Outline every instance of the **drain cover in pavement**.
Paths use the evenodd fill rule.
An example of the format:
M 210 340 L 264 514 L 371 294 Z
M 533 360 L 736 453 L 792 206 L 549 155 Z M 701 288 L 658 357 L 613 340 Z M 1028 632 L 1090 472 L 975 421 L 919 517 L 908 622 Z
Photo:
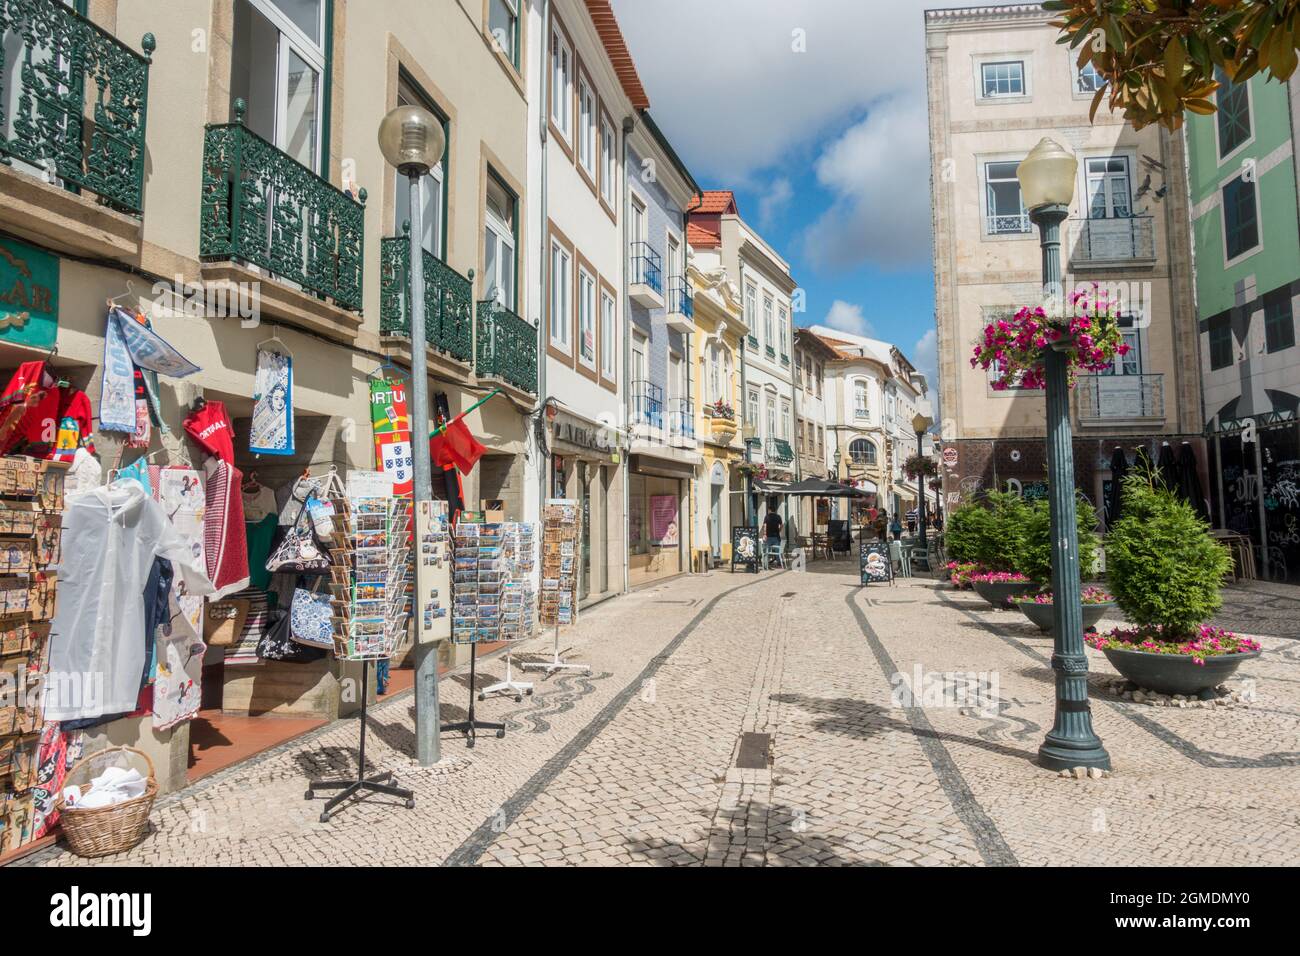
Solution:
M 768 757 L 771 746 L 771 735 L 760 733 L 747 732 L 742 734 L 735 766 L 739 769 L 767 769 L 769 765 Z

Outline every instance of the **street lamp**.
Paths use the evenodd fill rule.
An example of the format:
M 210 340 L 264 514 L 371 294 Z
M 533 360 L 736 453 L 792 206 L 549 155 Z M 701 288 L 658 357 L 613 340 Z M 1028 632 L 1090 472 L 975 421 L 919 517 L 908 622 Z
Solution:
M 386 161 L 410 180 L 409 218 L 410 228 L 408 305 L 410 312 L 410 330 L 412 385 L 410 429 L 414 464 L 413 512 L 418 513 L 418 502 L 432 499 L 429 439 L 428 386 L 426 347 L 425 286 L 421 239 L 423 232 L 421 219 L 423 179 L 442 158 L 445 147 L 445 137 L 441 123 L 430 112 L 415 106 L 399 106 L 384 116 L 378 131 L 379 147 Z M 416 753 L 420 766 L 430 766 L 440 760 L 440 723 L 436 644 L 415 644 Z
M 926 496 L 925 483 L 929 477 L 923 473 L 918 471 L 917 482 L 919 505 L 918 517 L 920 530 L 919 535 L 919 544 L 922 549 L 927 549 L 926 514 Z M 931 418 L 919 412 L 912 418 L 912 424 L 917 436 L 918 446 L 918 457 L 924 456 L 923 439 L 924 433 L 933 423 Z
M 746 468 L 746 477 L 745 507 L 747 518 L 747 526 L 756 528 L 757 524 L 756 504 L 753 493 L 753 478 L 751 470 Z M 757 442 L 757 428 L 755 424 L 747 421 L 742 428 L 742 434 L 745 450 L 745 460 L 747 465 L 752 463 L 751 444 Z
M 1052 577 L 1054 644 L 1051 666 L 1055 674 L 1055 722 L 1039 748 L 1039 762 L 1052 771 L 1083 766 L 1110 769 L 1110 759 L 1091 723 L 1080 599 L 1080 579 L 1067 358 L 1064 351 L 1049 347 L 1045 353 L 1047 448 L 1050 516 L 1052 540 Z M 1050 138 L 1043 138 L 1017 168 L 1024 203 L 1040 235 L 1044 302 L 1063 302 L 1060 254 L 1060 224 L 1066 219 L 1075 188 L 1077 159 Z

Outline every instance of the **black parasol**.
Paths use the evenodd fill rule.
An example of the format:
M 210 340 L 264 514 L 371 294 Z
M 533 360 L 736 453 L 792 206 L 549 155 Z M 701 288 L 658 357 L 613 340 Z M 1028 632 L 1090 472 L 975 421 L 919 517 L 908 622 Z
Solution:
M 1183 442 L 1178 455 L 1178 493 L 1190 503 L 1202 519 L 1208 522 L 1210 518 L 1202 490 L 1195 452 L 1190 442 Z
M 1129 467 L 1126 454 L 1123 448 L 1117 445 L 1113 453 L 1110 466 L 1112 475 L 1110 492 L 1106 507 L 1106 522 L 1107 528 L 1113 527 L 1120 517 L 1122 511 L 1123 483 L 1129 472 Z
M 1179 470 L 1177 460 L 1172 446 L 1167 442 L 1163 442 L 1158 459 L 1158 475 L 1165 488 L 1171 491 L 1177 492 L 1179 485 Z

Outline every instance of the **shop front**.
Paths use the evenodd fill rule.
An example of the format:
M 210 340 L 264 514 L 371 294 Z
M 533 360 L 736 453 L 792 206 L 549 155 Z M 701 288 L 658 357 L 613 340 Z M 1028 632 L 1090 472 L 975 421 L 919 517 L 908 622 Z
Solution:
M 629 585 L 636 587 L 675 576 L 690 570 L 686 557 L 688 528 L 682 517 L 690 514 L 689 490 L 695 475 L 696 464 L 686 458 L 699 459 L 697 454 L 682 451 L 678 459 L 653 457 L 644 453 L 632 455 L 630 463 L 628 512 L 629 560 Z
M 575 500 L 579 505 L 578 554 L 578 600 L 580 609 L 623 592 L 624 584 L 622 517 L 624 513 L 623 472 L 624 464 L 614 429 L 566 411 L 557 410 L 549 425 L 550 473 L 547 484 L 549 497 Z

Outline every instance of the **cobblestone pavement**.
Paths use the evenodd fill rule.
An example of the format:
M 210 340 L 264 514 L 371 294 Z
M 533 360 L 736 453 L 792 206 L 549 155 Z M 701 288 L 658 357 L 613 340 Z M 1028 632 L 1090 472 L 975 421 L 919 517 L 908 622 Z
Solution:
M 976 597 L 918 578 L 860 589 L 848 561 L 814 564 L 807 571 L 684 577 L 595 607 L 561 643 L 593 672 L 538 679 L 536 694 L 519 705 L 504 697 L 477 705 L 481 719 L 507 721 L 506 738 L 483 735 L 472 751 L 451 733 L 443 738 L 443 763 L 427 770 L 413 766 L 413 699 L 401 696 L 371 710 L 368 762 L 417 792 L 414 811 L 373 796 L 318 823 L 321 803 L 302 799 L 309 777 L 355 775 L 356 722 L 342 721 L 159 801 L 147 840 L 106 864 L 516 864 L 763 865 L 855 864 L 984 865 L 1296 864 L 1300 855 L 1300 644 L 1284 637 L 1264 637 L 1265 654 L 1242 671 L 1257 697 L 1248 708 L 1163 709 L 1121 700 L 1105 689 L 1110 664 L 1092 651 L 1094 724 L 1113 758 L 1115 775 L 1104 779 L 1066 780 L 1035 766 L 1033 757 L 1052 716 L 1051 642 L 1015 612 L 990 610 Z M 995 706 L 951 706 L 938 699 L 907 700 L 899 691 L 922 674 L 951 674 L 950 690 L 981 684 Z M 442 683 L 443 721 L 462 718 L 470 690 L 460 673 Z M 74 865 L 83 862 L 56 848 L 28 858 L 22 865 Z M 549 639 L 521 647 L 515 659 L 547 655 Z M 500 678 L 503 661 L 480 665 L 480 683 Z

